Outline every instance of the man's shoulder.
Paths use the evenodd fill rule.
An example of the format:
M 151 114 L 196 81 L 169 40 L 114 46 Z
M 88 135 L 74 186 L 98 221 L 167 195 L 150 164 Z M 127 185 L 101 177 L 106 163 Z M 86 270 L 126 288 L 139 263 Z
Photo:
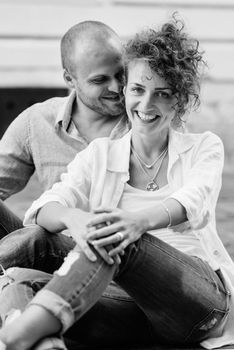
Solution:
M 29 107 L 24 111 L 20 114 L 35 119 L 40 118 L 40 120 L 43 118 L 47 119 L 49 118 L 56 119 L 59 112 L 64 106 L 67 102 L 69 97 L 65 96 L 67 97 L 53 97 L 42 102 L 40 102 L 36 103 Z

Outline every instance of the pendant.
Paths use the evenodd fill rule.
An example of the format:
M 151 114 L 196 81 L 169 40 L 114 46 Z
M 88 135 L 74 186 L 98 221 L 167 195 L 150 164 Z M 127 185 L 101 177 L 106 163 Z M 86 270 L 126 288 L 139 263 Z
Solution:
M 159 189 L 158 185 L 152 180 L 153 181 L 151 181 L 147 184 L 146 189 L 148 191 L 155 191 Z

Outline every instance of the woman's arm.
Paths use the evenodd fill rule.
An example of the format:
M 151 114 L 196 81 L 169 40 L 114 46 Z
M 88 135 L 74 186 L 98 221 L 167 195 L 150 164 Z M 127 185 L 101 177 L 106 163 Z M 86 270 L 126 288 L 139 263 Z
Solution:
M 114 255 L 122 251 L 131 243 L 139 239 L 142 234 L 150 230 L 164 228 L 171 226 L 177 225 L 187 220 L 186 211 L 184 207 L 177 200 L 168 198 L 160 204 L 141 210 L 133 212 L 129 212 L 118 209 L 100 209 L 95 213 L 102 212 L 101 214 L 97 215 L 89 222 L 88 227 L 90 228 L 90 232 L 87 237 L 87 238 L 94 246 L 101 247 L 111 244 L 118 245 L 108 253 L 110 256 Z M 98 229 L 94 228 L 103 223 L 108 221 L 109 225 Z
M 24 225 L 28 225 L 35 224 L 38 213 L 41 209 L 43 207 L 49 203 L 57 203 L 49 206 L 47 209 L 52 211 L 51 216 L 46 220 L 52 220 L 53 223 L 51 231 L 46 221 L 46 229 L 52 232 L 60 230 L 53 226 L 57 222 L 58 228 L 61 228 L 60 216 L 67 208 L 79 208 L 85 211 L 87 211 L 89 207 L 89 192 L 91 184 L 90 183 L 90 177 L 91 171 L 89 165 L 81 155 L 81 151 L 74 159 L 73 161 L 68 164 L 66 173 L 61 174 L 61 181 L 54 184 L 51 189 L 46 191 L 36 200 L 32 204 L 25 214 Z M 89 149 L 84 150 L 87 160 L 89 157 Z M 54 207 L 58 212 L 58 216 L 53 213 Z
M 85 254 L 89 260 L 94 262 L 98 259 L 87 241 L 87 225 L 89 221 L 93 218 L 94 214 L 87 212 L 77 208 L 70 208 L 66 207 L 59 203 L 55 202 L 49 202 L 42 207 L 38 212 L 36 219 L 36 223 L 44 228 L 50 232 L 59 232 L 65 229 L 67 229 L 72 238 L 74 239 L 80 248 Z M 97 251 L 108 264 L 113 264 L 115 259 L 116 263 L 120 263 L 120 258 L 116 254 L 114 260 L 110 257 L 104 247 L 96 247 Z
M 168 227 L 177 225 L 187 221 L 187 216 L 186 211 L 184 207 L 181 203 L 176 200 L 172 198 L 167 198 L 166 200 L 155 206 L 147 208 L 141 213 L 137 211 L 137 215 L 141 216 L 148 220 L 148 226 L 147 230 L 151 230 L 156 229 Z
M 39 210 L 37 213 L 35 220 L 36 224 L 37 224 L 44 228 L 48 231 L 53 233 L 54 232 L 59 232 L 65 229 L 66 229 L 66 227 L 64 223 L 61 219 L 63 215 L 64 215 L 68 208 L 57 202 L 50 202 L 46 204 L 41 208 Z

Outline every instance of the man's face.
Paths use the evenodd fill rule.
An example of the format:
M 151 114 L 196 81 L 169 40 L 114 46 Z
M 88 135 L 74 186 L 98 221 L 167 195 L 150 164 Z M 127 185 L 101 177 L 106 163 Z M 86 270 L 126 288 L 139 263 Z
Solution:
M 84 105 L 102 116 L 118 116 L 122 114 L 124 110 L 123 97 L 123 78 L 124 72 L 122 54 L 120 50 L 114 46 L 106 47 L 99 46 L 89 51 L 85 54 L 81 55 L 75 61 L 75 54 L 73 58 L 73 82 L 77 93 L 77 97 Z

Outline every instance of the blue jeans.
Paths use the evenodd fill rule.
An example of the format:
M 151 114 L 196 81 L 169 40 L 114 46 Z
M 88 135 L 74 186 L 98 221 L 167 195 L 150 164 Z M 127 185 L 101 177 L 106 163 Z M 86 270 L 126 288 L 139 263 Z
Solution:
M 114 284 L 111 283 L 103 294 L 100 299 L 75 325 L 71 327 L 65 332 L 64 337 L 66 342 L 72 341 L 76 343 L 77 347 L 82 346 L 113 346 L 113 341 L 115 346 L 130 346 L 139 345 L 146 346 L 152 343 L 150 325 L 145 315 L 128 295 Z M 51 279 L 52 275 L 36 270 L 20 268 L 12 268 L 4 279 L 5 284 L 1 280 L 2 288 L 0 295 L 0 312 L 3 323 L 6 318 L 13 312 L 17 310 L 23 311 L 38 291 L 42 289 Z
M 220 334 L 229 310 L 229 302 L 230 294 L 227 290 L 220 271 L 214 272 L 207 263 L 196 257 L 191 257 L 184 254 L 158 239 L 148 234 L 144 234 L 141 239 L 128 247 L 123 258 L 120 266 L 106 264 L 99 255 L 96 262 L 90 262 L 77 246 L 71 251 L 63 264 L 50 280 L 38 293 L 40 286 L 32 292 L 35 283 L 29 277 L 30 283 L 25 283 L 24 277 L 21 281 L 14 281 L 14 271 L 10 273 L 1 297 L 8 296 L 10 290 L 15 299 L 17 295 L 27 295 L 28 300 L 32 299 L 30 303 L 40 305 L 54 314 L 60 321 L 62 325 L 62 333 L 66 332 L 72 325 L 78 332 L 83 321 L 90 312 L 93 329 L 98 326 L 99 319 L 92 319 L 92 311 L 100 305 L 100 320 L 103 316 L 101 300 L 106 289 L 113 279 L 120 286 L 131 296 L 140 314 L 140 319 L 145 321 L 146 333 L 152 343 L 183 344 L 195 344 L 211 336 L 216 336 Z M 115 326 L 111 321 L 115 322 L 116 316 L 115 312 L 111 309 L 108 327 L 112 340 L 117 340 L 111 334 L 116 332 Z M 135 330 L 135 337 L 138 336 L 137 320 L 131 317 L 127 321 Z M 4 317 L 4 310 L 0 299 L 0 312 Z M 107 334 L 101 334 L 101 342 Z
M 14 231 L 23 227 L 22 221 L 4 204 L 2 200 L 0 200 L 0 239 L 4 237 L 10 233 Z
M 0 289 L 3 289 L 0 295 L 0 314 L 3 321 L 13 310 L 17 309 L 24 310 L 26 306 L 33 297 L 43 286 L 51 280 L 53 272 L 60 267 L 68 253 L 75 247 L 75 242 L 69 237 L 59 234 L 51 234 L 36 225 L 17 230 L 0 241 L 0 262 L 3 268 L 7 270 L 6 275 L 0 279 Z M 127 294 L 119 287 L 112 282 L 107 288 L 100 299 L 86 315 L 79 322 L 79 328 L 77 332 L 77 326 L 71 327 L 64 336 L 68 339 L 78 340 L 78 344 L 87 345 L 96 345 L 105 346 L 112 345 L 113 337 L 115 340 L 115 344 L 120 345 L 135 344 L 145 346 L 151 342 L 151 337 L 149 323 L 145 315 Z M 134 320 L 134 327 L 128 322 L 129 318 Z M 115 317 L 111 317 L 114 313 Z
M 4 269 L 15 266 L 40 270 L 45 272 L 52 273 L 57 269 L 58 269 L 63 262 L 69 251 L 75 247 L 75 243 L 71 238 L 59 233 L 57 234 L 49 233 L 37 225 L 33 225 L 15 231 L 7 235 L 7 236 L 0 240 L 0 263 Z

